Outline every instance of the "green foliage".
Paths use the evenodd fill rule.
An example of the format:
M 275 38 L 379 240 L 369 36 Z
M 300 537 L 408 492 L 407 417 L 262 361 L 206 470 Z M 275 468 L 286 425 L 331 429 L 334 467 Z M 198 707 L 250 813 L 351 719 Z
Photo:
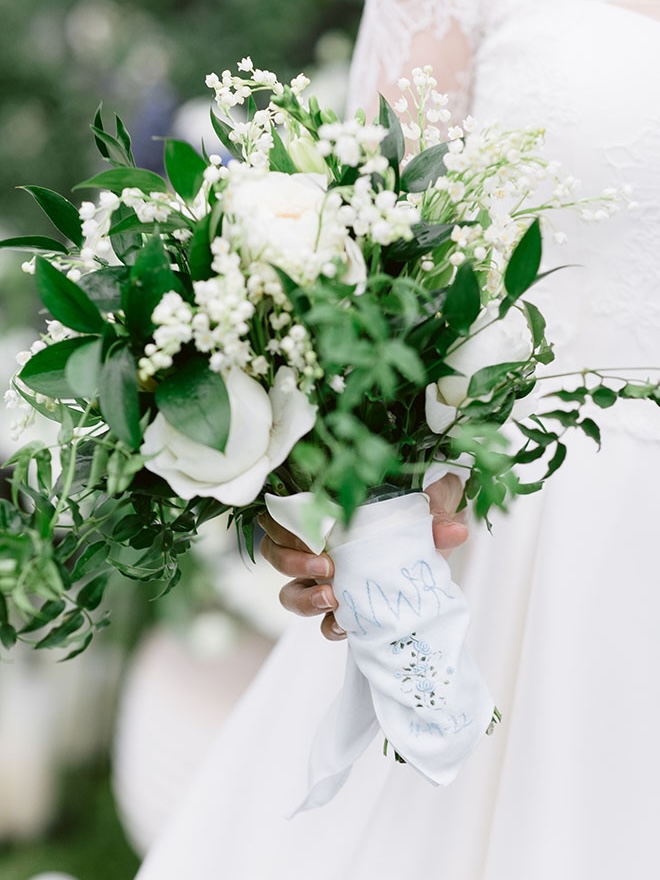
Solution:
M 206 359 L 199 356 L 193 356 L 160 382 L 156 394 L 156 400 L 158 407 L 169 423 L 187 436 L 196 441 L 224 453 L 229 434 L 230 422 L 230 404 L 225 382 L 220 374 L 210 370 Z

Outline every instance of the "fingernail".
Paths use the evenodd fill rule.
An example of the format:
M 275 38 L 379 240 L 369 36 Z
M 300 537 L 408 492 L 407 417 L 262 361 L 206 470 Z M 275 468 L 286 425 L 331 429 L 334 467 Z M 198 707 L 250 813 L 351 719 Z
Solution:
M 308 572 L 315 577 L 328 577 L 330 574 L 330 564 L 328 559 L 322 556 L 318 556 L 311 559 L 308 563 Z
M 334 605 L 327 591 L 323 590 L 317 590 L 312 593 L 310 600 L 313 607 L 321 611 L 325 611 L 333 609 Z
M 331 625 L 331 630 L 336 636 L 341 637 L 346 637 L 346 632 L 335 620 Z

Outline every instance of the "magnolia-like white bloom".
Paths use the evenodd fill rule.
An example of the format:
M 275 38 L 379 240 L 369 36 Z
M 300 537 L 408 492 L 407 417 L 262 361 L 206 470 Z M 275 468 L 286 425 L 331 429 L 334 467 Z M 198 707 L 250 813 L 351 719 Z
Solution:
M 323 175 L 247 172 L 242 168 L 233 177 L 225 191 L 224 202 L 227 221 L 223 228 L 223 235 L 238 245 L 244 260 L 271 263 L 280 267 L 300 283 L 310 282 L 316 279 L 328 262 L 337 257 L 345 264 L 352 284 L 366 283 L 366 267 L 360 250 L 350 246 L 348 230 L 338 217 L 339 206 L 328 196 L 326 179 Z
M 141 452 L 147 459 L 145 467 L 163 478 L 180 497 L 187 500 L 197 496 L 212 497 L 225 504 L 240 506 L 247 505 L 257 497 L 270 473 L 284 461 L 297 441 L 314 427 L 317 409 L 296 386 L 294 373 L 290 368 L 280 367 L 269 393 L 255 380 L 237 368 L 231 369 L 225 377 L 231 412 L 229 436 L 223 453 L 191 439 L 176 429 L 159 413 L 146 430 Z
M 458 406 L 465 400 L 471 377 L 484 367 L 507 362 L 525 361 L 532 355 L 533 343 L 530 329 L 524 314 L 516 308 L 511 308 L 502 319 L 498 319 L 499 302 L 493 300 L 479 315 L 471 328 L 471 335 L 446 355 L 446 363 L 461 374 L 442 377 L 437 383 L 440 396 L 449 406 Z

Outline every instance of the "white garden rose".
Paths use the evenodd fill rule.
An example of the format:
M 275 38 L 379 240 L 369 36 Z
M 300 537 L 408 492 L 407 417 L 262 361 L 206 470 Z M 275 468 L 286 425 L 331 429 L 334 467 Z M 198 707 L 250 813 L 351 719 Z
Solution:
M 222 235 L 229 239 L 248 263 L 255 261 L 278 266 L 299 283 L 309 283 L 315 280 L 329 263 L 338 258 L 346 267 L 346 275 L 354 285 L 366 282 L 366 268 L 361 251 L 354 244 L 338 215 L 341 199 L 326 192 L 326 178 L 318 174 L 289 174 L 239 167 L 234 170 L 224 194 L 225 221 Z
M 471 327 L 471 335 L 446 356 L 446 363 L 463 375 L 442 377 L 438 382 L 438 389 L 441 396 L 447 404 L 457 406 L 465 400 L 470 380 L 473 375 L 485 367 L 507 362 L 525 361 L 530 357 L 533 347 L 531 332 L 525 316 L 516 308 L 511 308 L 502 319 L 498 320 L 499 302 L 490 302 Z
M 466 399 L 471 377 L 485 367 L 503 363 L 528 360 L 533 350 L 533 342 L 531 332 L 525 316 L 516 308 L 511 308 L 502 319 L 498 319 L 499 302 L 490 302 L 472 325 L 470 337 L 460 340 L 460 344 L 446 356 L 446 363 L 461 374 L 443 377 L 426 387 L 426 419 L 431 431 L 442 434 L 456 417 L 457 409 Z
M 276 374 L 273 386 L 268 393 L 255 379 L 235 367 L 225 377 L 231 412 L 229 437 L 223 453 L 191 439 L 176 429 L 159 413 L 146 430 L 141 451 L 147 458 L 145 467 L 163 478 L 180 497 L 187 500 L 197 496 L 212 497 L 227 505 L 244 506 L 253 501 L 261 490 L 269 473 L 282 464 L 297 441 L 314 427 L 317 409 L 296 386 L 293 371 L 287 367 L 281 367 Z

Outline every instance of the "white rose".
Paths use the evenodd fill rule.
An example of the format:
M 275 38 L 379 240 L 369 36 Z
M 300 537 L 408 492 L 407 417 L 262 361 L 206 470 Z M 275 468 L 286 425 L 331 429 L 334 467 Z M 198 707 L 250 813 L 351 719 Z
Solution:
M 356 254 L 345 226 L 337 217 L 338 206 L 334 200 L 328 201 L 325 176 L 315 174 L 292 174 L 252 171 L 241 167 L 231 180 L 225 192 L 224 201 L 226 219 L 222 234 L 237 246 L 245 260 L 272 263 L 285 271 L 300 283 L 310 282 L 316 279 L 325 265 L 338 256 L 350 270 L 351 282 L 357 284 L 366 281 L 366 268 L 361 252 Z
M 297 441 L 313 427 L 317 409 L 295 385 L 293 371 L 287 367 L 281 367 L 276 374 L 273 386 L 268 392 L 254 379 L 235 367 L 225 377 L 231 411 L 230 429 L 225 451 L 220 452 L 191 439 L 173 427 L 160 413 L 146 430 L 141 453 L 149 457 L 144 466 L 163 478 L 180 497 L 187 500 L 196 496 L 212 497 L 225 504 L 239 506 L 247 505 L 257 497 L 270 473 L 284 461 Z
M 471 335 L 446 356 L 446 363 L 463 375 L 442 377 L 437 383 L 439 393 L 444 402 L 452 406 L 457 406 L 465 400 L 471 377 L 485 367 L 507 362 L 525 361 L 530 357 L 533 347 L 531 333 L 525 316 L 516 308 L 511 308 L 501 320 L 497 319 L 499 303 L 490 302 L 471 327 Z

